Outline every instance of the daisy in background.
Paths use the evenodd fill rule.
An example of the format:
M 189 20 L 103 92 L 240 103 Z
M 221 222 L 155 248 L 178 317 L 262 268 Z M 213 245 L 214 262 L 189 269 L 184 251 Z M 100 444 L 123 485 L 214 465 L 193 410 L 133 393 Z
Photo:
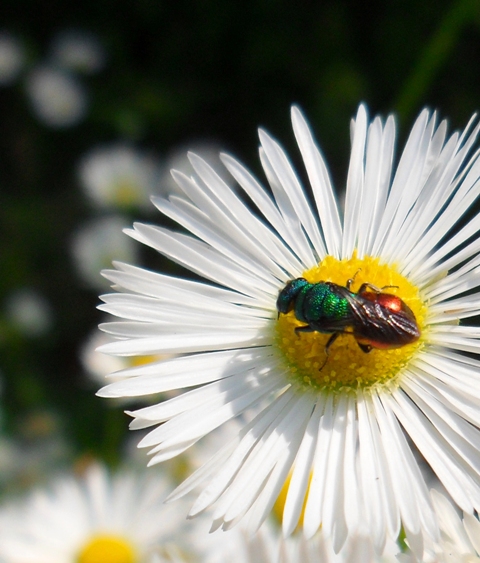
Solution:
M 0 87 L 9 86 L 15 82 L 24 68 L 25 66 L 26 58 L 25 47 L 19 39 L 6 30 L 0 30 Z
M 16 330 L 28 337 L 39 337 L 49 333 L 52 328 L 54 323 L 53 312 L 50 304 L 44 295 L 36 289 L 25 287 L 14 289 L 7 297 L 4 303 L 5 314 L 7 319 Z
M 198 526 L 192 537 L 192 543 L 197 557 L 196 561 L 203 563 L 399 563 L 397 556 L 400 552 L 399 545 L 389 540 L 382 555 L 377 555 L 370 538 L 353 534 L 349 537 L 339 553 L 335 553 L 329 539 L 320 530 L 313 538 L 307 539 L 300 533 L 286 538 L 282 537 L 281 531 L 278 527 L 267 521 L 257 533 L 253 535 L 248 534 L 240 525 L 225 533 L 219 530 L 209 535 L 206 526 Z
M 96 353 L 96 349 L 101 345 L 106 343 L 106 336 L 96 330 L 87 336 L 85 342 L 83 342 L 79 351 L 79 356 L 83 369 L 91 381 L 98 384 L 109 373 L 121 370 L 129 365 L 124 358 L 104 355 Z
M 400 563 L 480 563 L 480 523 L 477 517 L 470 514 L 463 514 L 463 517 L 446 496 L 433 489 L 431 493 L 433 505 L 437 514 L 440 531 L 440 540 L 434 544 L 430 542 L 426 548 L 426 554 L 422 559 L 418 559 L 411 553 L 399 556 Z
M 77 125 L 86 117 L 89 106 L 89 94 L 84 85 L 71 73 L 59 68 L 55 65 L 40 63 L 31 70 L 26 77 L 25 89 L 33 114 L 42 124 L 55 129 L 63 129 Z
M 99 383 L 103 383 L 107 375 L 125 368 L 145 364 L 157 360 L 170 358 L 172 356 L 148 356 L 126 357 L 115 357 L 97 353 L 97 348 L 111 341 L 107 336 L 96 329 L 89 334 L 79 350 L 79 358 L 86 374 L 92 382 L 94 382 L 97 388 Z M 114 381 L 115 375 L 109 375 Z
M 122 210 L 136 208 L 147 210 L 151 209 L 149 198 L 151 194 L 158 191 L 159 181 L 162 171 L 157 159 L 129 145 L 114 144 L 103 146 L 95 147 L 84 156 L 79 164 L 78 175 L 80 184 L 86 196 L 97 209 L 117 209 Z
M 106 62 L 107 54 L 103 45 L 98 36 L 88 30 L 76 29 L 64 29 L 55 35 L 52 41 L 50 49 L 50 59 L 59 66 L 68 70 L 89 75 L 97 73 L 104 69 Z
M 31 487 L 33 483 L 44 482 L 49 479 L 52 472 L 68 465 L 73 455 L 71 445 L 67 439 L 62 418 L 53 411 L 47 408 L 41 409 L 33 409 L 23 416 L 21 427 L 14 437 L 8 436 L 6 432 L 0 433 L 0 488 L 3 492 L 24 491 Z
M 137 260 L 139 256 L 138 248 L 133 241 L 127 240 L 127 244 L 123 244 L 125 238 L 120 230 L 125 223 L 125 218 L 117 215 L 103 216 L 88 221 L 80 226 L 73 234 L 70 247 L 71 254 L 74 265 L 81 280 L 89 286 L 97 289 L 106 287 L 106 282 L 99 273 L 101 269 L 110 264 L 114 256 L 123 255 L 125 260 Z
M 459 507 L 469 514 L 480 508 L 480 392 L 478 384 L 480 328 L 468 324 L 469 318 L 479 314 L 480 254 L 479 219 L 471 210 L 480 193 L 480 159 L 471 152 L 480 127 L 469 124 L 464 132 L 447 136 L 447 125 L 425 109 L 418 118 L 394 168 L 395 118 L 368 120 L 366 108 L 361 105 L 351 126 L 352 146 L 343 214 L 339 209 L 324 160 L 302 113 L 295 106 L 292 110 L 293 128 L 310 184 L 306 191 L 279 143 L 261 129 L 260 159 L 269 185 L 266 189 L 239 161 L 225 154 L 220 158 L 238 185 L 234 190 L 195 154 L 189 156 L 196 174 L 171 173 L 184 194 L 152 199 L 158 210 L 181 225 L 183 232 L 139 223 L 126 233 L 207 280 L 203 282 L 153 272 L 119 262 L 104 274 L 121 292 L 104 296 L 101 309 L 120 319 L 101 327 L 117 340 L 101 348 L 103 352 L 121 356 L 173 353 L 176 358 L 127 369 L 114 375 L 124 377 L 99 391 L 102 397 L 135 397 L 179 389 L 182 393 L 170 400 L 131 412 L 133 429 L 155 427 L 138 445 L 151 449 L 151 465 L 178 455 L 233 417 L 244 417 L 243 429 L 168 497 L 172 501 L 195 489 L 201 491 L 189 514 L 194 517 L 213 506 L 212 528 L 228 529 L 246 517 L 249 530 L 256 530 L 267 517 L 286 482 L 288 486 L 282 519 L 284 535 L 292 534 L 302 518 L 305 537 L 313 537 L 320 527 L 338 552 L 353 533 L 368 536 L 379 553 L 404 530 L 409 546 L 421 557 L 425 537 L 439 538 L 432 502 L 410 444 L 418 449 Z M 328 293 L 339 332 L 320 333 L 313 320 L 321 307 L 319 299 L 305 309 L 289 282 L 304 277 L 302 284 L 335 283 Z M 353 312 L 370 314 L 354 327 Z M 360 288 L 365 301 L 358 305 Z M 311 332 L 295 330 L 310 325 Z M 377 323 L 371 334 L 365 328 Z
M 105 467 L 95 464 L 89 467 L 83 479 L 67 476 L 56 480 L 49 489 L 35 491 L 22 503 L 12 503 L 0 509 L 0 562 L 7 563 L 147 563 L 155 551 L 161 554 L 167 553 L 172 549 L 169 545 L 186 532 L 182 527 L 183 514 L 178 509 L 162 504 L 169 486 L 163 472 L 147 476 L 143 473 L 125 472 L 110 476 Z

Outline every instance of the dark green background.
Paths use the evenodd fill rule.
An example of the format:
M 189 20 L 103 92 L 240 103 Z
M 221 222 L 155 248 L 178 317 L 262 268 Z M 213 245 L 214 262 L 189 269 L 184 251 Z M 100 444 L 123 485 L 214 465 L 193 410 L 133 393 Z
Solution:
M 33 340 L 15 330 L 0 312 L 0 366 L 3 382 L 0 410 L 3 414 L 3 433 L 26 441 L 25 422 L 37 413 L 53 412 L 59 429 L 72 445 L 72 457 L 89 452 L 115 462 L 128 423 L 120 408 L 95 397 L 78 361 L 78 347 L 99 319 L 97 294 L 78 281 L 68 248 L 72 232 L 94 214 L 77 185 L 75 171 L 79 157 L 95 144 L 124 139 L 164 154 L 180 143 L 202 138 L 216 139 L 258 173 L 256 126 L 262 125 L 279 138 L 296 157 L 289 119 L 289 107 L 294 101 L 304 109 L 327 158 L 337 187 L 341 188 L 346 176 L 349 151 L 349 122 L 361 100 L 367 103 L 371 114 L 397 112 L 403 140 L 414 118 L 422 107 L 438 108 L 442 117 L 449 117 L 452 128 L 461 128 L 480 106 L 480 2 L 471 0 L 456 2 L 438 0 L 434 3 L 408 0 L 367 2 L 323 2 L 202 0 L 189 2 L 88 0 L 80 2 L 1 2 L 2 26 L 26 42 L 30 67 L 42 60 L 55 33 L 69 27 L 95 32 L 109 56 L 104 71 L 82 79 L 90 91 L 91 105 L 87 118 L 80 125 L 62 130 L 48 129 L 37 120 L 28 107 L 22 81 L 0 90 L 0 305 L 15 287 L 36 287 L 50 300 L 54 313 L 54 328 L 48 335 Z

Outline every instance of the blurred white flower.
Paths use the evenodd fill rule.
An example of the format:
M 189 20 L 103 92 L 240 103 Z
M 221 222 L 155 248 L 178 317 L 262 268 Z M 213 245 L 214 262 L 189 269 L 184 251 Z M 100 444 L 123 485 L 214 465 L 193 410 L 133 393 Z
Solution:
M 398 563 L 397 554 L 401 553 L 398 543 L 388 538 L 383 553 L 379 555 L 375 553 L 373 542 L 368 538 L 359 534 L 352 534 L 338 554 L 334 552 L 330 539 L 321 531 L 312 538 L 307 540 L 301 532 L 284 539 L 278 527 L 267 521 L 257 533 L 253 535 L 249 534 L 240 526 L 225 532 L 218 530 L 210 535 L 205 528 L 202 533 L 199 529 L 192 537 L 194 550 L 198 555 L 198 561 L 205 563 L 223 563 L 233 561 L 237 563 Z
M 410 552 L 398 558 L 403 563 L 480 563 L 480 522 L 474 515 L 460 512 L 446 496 L 432 488 L 431 495 L 440 530 L 440 539 L 438 543 L 428 542 L 424 556 L 420 559 Z
M 16 462 L 18 452 L 16 447 L 14 441 L 4 436 L 0 436 L 0 484 L 8 483 L 9 479 L 14 476 L 17 466 Z
M 87 338 L 81 347 L 80 352 L 80 360 L 83 367 L 92 380 L 99 384 L 104 385 L 107 377 L 109 382 L 120 380 L 124 378 L 124 372 L 120 375 L 116 377 L 115 372 L 129 368 L 134 369 L 139 366 L 156 361 L 160 361 L 171 358 L 173 355 L 136 357 L 119 357 L 106 354 L 96 351 L 99 347 L 112 341 L 112 339 L 104 333 L 94 330 Z
M 137 249 L 134 243 L 126 240 L 121 231 L 129 221 L 119 216 L 108 216 L 93 220 L 80 228 L 74 235 L 71 248 L 76 268 L 81 278 L 91 286 L 97 288 L 105 288 L 109 284 L 100 276 L 100 270 L 111 264 L 113 259 L 124 261 L 129 261 L 138 257 Z
M 111 340 L 108 336 L 95 330 L 87 338 L 83 344 L 80 351 L 80 360 L 84 369 L 91 378 L 98 383 L 104 384 L 106 376 L 127 367 L 126 361 L 122 358 L 100 353 L 96 351 L 99 346 L 105 344 Z
M 40 336 L 48 332 L 52 328 L 53 320 L 53 315 L 50 305 L 47 300 L 42 294 L 35 290 L 30 288 L 20 288 L 11 293 L 7 298 L 5 304 L 5 311 L 7 318 L 15 328 L 27 336 L 33 337 Z
M 58 33 L 53 40 L 51 50 L 51 59 L 58 65 L 70 70 L 81 72 L 87 74 L 93 74 L 99 72 L 104 68 L 106 59 L 106 52 L 98 37 L 89 31 L 81 30 L 65 30 Z
M 72 453 L 71 448 L 64 435 L 61 421 L 52 411 L 40 410 L 23 415 L 20 435 L 13 438 L 3 434 L 0 438 L 0 486 L 8 487 L 9 491 L 18 490 L 23 490 L 33 483 L 44 482 L 51 474 L 53 470 L 66 465 L 71 458 Z
M 184 534 L 178 508 L 164 505 L 163 501 L 168 485 L 165 476 L 159 472 L 146 473 L 124 472 L 111 476 L 103 466 L 95 464 L 89 467 L 83 479 L 78 479 L 70 475 L 55 480 L 47 490 L 36 489 L 24 503 L 11 502 L 0 510 L 0 560 L 4 563 L 140 563 L 149 561 L 154 548 L 168 551 L 168 545 Z
M 25 54 L 23 45 L 19 40 L 7 31 L 2 31 L 0 34 L 0 86 L 4 86 L 9 85 L 16 80 L 19 74 L 23 68 L 25 63 Z
M 197 558 L 193 557 L 189 554 L 185 554 L 174 545 L 170 545 L 165 548 L 161 550 L 157 553 L 153 553 L 148 563 L 201 563 Z
M 160 182 L 160 166 L 156 159 L 132 147 L 125 145 L 113 145 L 109 146 L 96 147 L 84 156 L 79 167 L 79 177 L 82 188 L 94 205 L 100 208 L 142 208 L 146 210 L 151 210 L 150 195 L 157 193 Z
M 34 68 L 27 77 L 26 86 L 26 91 L 33 109 L 34 113 L 39 120 L 46 125 L 55 128 L 69 127 L 77 124 L 85 117 L 88 104 L 86 89 L 75 77 L 63 70 L 46 65 Z

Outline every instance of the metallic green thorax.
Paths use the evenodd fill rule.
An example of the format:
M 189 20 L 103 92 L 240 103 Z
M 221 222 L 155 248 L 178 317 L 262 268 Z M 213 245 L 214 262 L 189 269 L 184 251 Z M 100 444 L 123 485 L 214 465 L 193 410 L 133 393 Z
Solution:
M 348 299 L 344 296 L 340 295 L 335 290 L 335 284 L 325 283 L 309 283 L 304 278 L 299 278 L 290 282 L 280 293 L 277 303 L 277 308 L 280 313 L 285 313 L 293 309 L 298 320 L 309 324 L 314 323 L 316 331 L 323 332 L 320 325 L 324 324 L 326 328 L 333 322 L 340 321 L 349 317 L 350 307 Z M 331 332 L 330 327 L 324 332 Z
M 327 284 L 310 284 L 301 290 L 297 297 L 295 304 L 295 315 L 298 320 L 305 322 L 317 322 L 321 320 L 338 320 L 344 318 L 349 312 L 348 300 L 333 293 Z

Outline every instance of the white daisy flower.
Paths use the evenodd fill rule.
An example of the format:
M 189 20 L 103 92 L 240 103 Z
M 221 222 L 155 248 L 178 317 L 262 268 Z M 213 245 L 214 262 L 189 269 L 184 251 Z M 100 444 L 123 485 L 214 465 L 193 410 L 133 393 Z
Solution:
M 126 220 L 123 216 L 113 215 L 111 216 L 102 216 L 89 221 L 79 227 L 73 235 L 71 243 L 71 252 L 74 264 L 81 279 L 90 286 L 96 288 L 105 288 L 106 283 L 99 273 L 101 269 L 110 266 L 113 258 L 122 255 L 124 260 L 136 260 L 139 254 L 135 243 L 129 239 L 125 239 L 121 231 Z
M 103 209 L 107 208 L 128 209 L 135 207 L 150 208 L 149 196 L 157 190 L 161 173 L 160 163 L 153 157 L 128 145 L 114 144 L 94 148 L 84 156 L 79 165 L 79 177 L 80 183 L 86 195 L 96 207 Z
M 417 558 L 414 554 L 406 554 L 399 560 L 403 563 L 480 563 L 480 523 L 477 517 L 471 514 L 463 514 L 463 519 L 458 511 L 446 497 L 446 496 L 435 490 L 431 490 L 431 494 L 434 508 L 437 515 L 440 531 L 440 540 L 434 544 L 430 542 L 422 559 Z
M 168 552 L 169 546 L 181 529 L 181 517 L 178 512 L 163 504 L 168 485 L 164 477 L 128 472 L 119 473 L 111 477 L 103 466 L 94 464 L 88 469 L 83 480 L 68 476 L 58 480 L 47 490 L 35 490 L 23 505 L 11 503 L 0 510 L 0 562 L 7 563 L 139 563 L 148 562 L 154 551 L 163 552 L 162 545 Z
M 154 553 L 150 559 L 149 559 L 148 563 L 195 563 L 195 561 L 191 559 L 186 559 L 182 553 L 173 552 L 163 556 L 158 554 L 159 553 Z
M 114 372 L 123 370 L 125 368 L 150 363 L 157 360 L 169 358 L 173 356 L 166 355 L 162 356 L 143 356 L 127 357 L 111 356 L 97 353 L 97 349 L 101 346 L 111 341 L 108 335 L 99 331 L 95 328 L 88 336 L 86 340 L 82 345 L 79 352 L 79 358 L 83 368 L 91 380 L 97 384 L 103 383 L 106 376 L 110 374 L 110 379 L 115 380 Z
M 3 30 L 0 33 L 0 87 L 11 85 L 16 80 L 23 69 L 25 64 L 25 51 L 24 46 L 20 40 L 7 31 Z
M 128 366 L 124 358 L 104 355 L 96 353 L 96 349 L 103 344 L 107 343 L 108 336 L 95 330 L 87 338 L 81 347 L 79 356 L 83 367 L 86 372 L 93 381 L 98 382 L 102 381 L 108 373 L 118 371 Z
M 26 336 L 35 337 L 44 335 L 50 331 L 54 323 L 53 318 L 53 313 L 50 304 L 42 294 L 33 288 L 23 287 L 15 290 L 7 297 L 5 304 L 5 309 L 8 320 L 12 323 L 14 327 Z
M 102 389 L 101 397 L 139 396 L 177 389 L 185 391 L 169 401 L 132 412 L 134 429 L 157 426 L 139 444 L 152 449 L 151 465 L 175 456 L 230 419 L 254 412 L 235 440 L 230 440 L 212 459 L 185 481 L 170 498 L 178 498 L 195 487 L 204 487 L 189 514 L 194 516 L 214 505 L 213 527 L 230 528 L 248 513 L 249 529 L 256 529 L 267 516 L 287 479 L 289 484 L 282 518 L 285 535 L 296 529 L 305 502 L 303 529 L 309 538 L 321 527 L 338 552 L 350 533 L 367 533 L 380 553 L 388 538 L 397 538 L 402 528 L 415 552 L 422 553 L 424 533 L 435 538 L 438 531 L 428 490 L 411 449 L 416 446 L 458 505 L 467 513 L 480 508 L 480 393 L 478 384 L 480 328 L 468 325 L 469 318 L 479 314 L 480 255 L 479 220 L 470 208 L 480 193 L 480 159 L 471 153 L 480 126 L 447 136 L 447 125 L 425 109 L 416 121 L 397 166 L 393 167 L 395 118 L 369 120 L 363 105 L 352 123 L 352 148 L 343 214 L 339 209 L 324 161 L 300 109 L 292 108 L 293 128 L 311 186 L 305 190 L 280 144 L 261 129 L 260 159 L 270 187 L 265 189 L 242 164 L 227 154 L 221 160 L 245 193 L 235 192 L 202 160 L 191 153 L 194 176 L 171 172 L 185 195 L 152 199 L 159 210 L 191 233 L 137 223 L 127 234 L 208 280 L 204 282 L 156 273 L 121 263 L 104 275 L 122 292 L 105 296 L 102 309 L 121 319 L 102 327 L 118 340 L 102 348 L 112 355 L 178 354 L 177 358 L 123 371 L 124 379 Z
M 51 50 L 51 57 L 54 62 L 60 66 L 73 71 L 81 72 L 87 74 L 95 74 L 103 69 L 106 61 L 107 55 L 99 37 L 87 30 L 73 29 L 65 29 L 57 34 L 52 41 Z
M 400 551 L 399 546 L 390 540 L 381 555 L 376 554 L 371 539 L 364 536 L 354 535 L 349 537 L 339 553 L 335 553 L 328 538 L 320 531 L 312 539 L 307 539 L 301 534 L 296 534 L 287 538 L 283 538 L 280 532 L 275 526 L 265 525 L 253 536 L 247 533 L 239 526 L 227 532 L 217 531 L 212 534 L 202 533 L 193 534 L 192 543 L 199 562 L 206 563 L 223 563 L 227 562 L 244 563 L 398 563 L 397 555 Z
M 39 65 L 30 72 L 26 80 L 26 92 L 35 116 L 45 125 L 55 128 L 66 128 L 76 125 L 83 120 L 86 115 L 88 107 L 88 95 L 84 86 L 72 75 L 67 72 L 53 66 Z

